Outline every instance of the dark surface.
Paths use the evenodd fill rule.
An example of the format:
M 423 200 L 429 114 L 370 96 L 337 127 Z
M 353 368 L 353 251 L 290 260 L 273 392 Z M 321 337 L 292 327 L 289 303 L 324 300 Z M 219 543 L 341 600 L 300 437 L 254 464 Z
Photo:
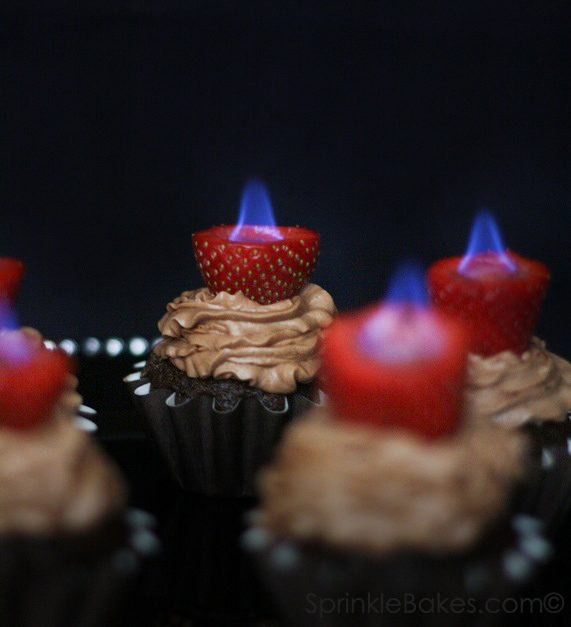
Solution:
M 414 255 L 424 263 L 463 252 L 474 212 L 485 205 L 498 216 L 507 246 L 527 257 L 543 260 L 553 276 L 538 332 L 557 353 L 571 358 L 571 335 L 566 306 L 571 286 L 569 235 L 571 151 L 568 114 L 570 5 L 566 0 L 496 3 L 350 0 L 267 2 L 259 0 L 5 0 L 0 8 L 0 204 L 2 211 L 0 254 L 22 257 L 28 265 L 20 302 L 21 320 L 54 337 L 153 335 L 167 301 L 184 290 L 203 285 L 191 251 L 190 232 L 235 219 L 245 178 L 255 174 L 268 184 L 279 224 L 302 224 L 322 232 L 321 257 L 313 279 L 330 292 L 341 310 L 379 299 L 397 262 Z
M 131 371 L 132 358 L 124 356 L 115 358 L 103 357 L 79 360 L 81 387 L 86 403 L 98 407 L 99 439 L 111 455 L 116 459 L 130 481 L 132 505 L 151 511 L 158 519 L 158 532 L 164 544 L 163 556 L 148 574 L 145 588 L 132 610 L 133 626 L 178 624 L 183 625 L 250 625 L 275 624 L 275 612 L 254 566 L 240 548 L 239 538 L 245 528 L 244 515 L 255 503 L 250 499 L 237 500 L 209 498 L 182 492 L 169 481 L 152 447 L 145 438 L 141 419 L 132 408 L 126 387 L 120 380 Z M 565 517 L 557 517 L 555 527 L 549 532 L 557 548 L 553 560 L 541 569 L 532 584 L 517 593 L 526 598 L 544 598 L 548 593 L 557 592 L 568 602 L 564 611 L 556 614 L 507 613 L 492 617 L 495 624 L 506 626 L 525 625 L 568 625 L 571 619 L 571 596 L 569 592 L 569 562 L 571 558 L 571 543 L 568 536 L 569 518 L 568 507 Z M 555 478 L 548 485 L 541 508 L 544 512 L 570 490 Z M 93 384 L 96 380 L 105 389 L 105 393 Z

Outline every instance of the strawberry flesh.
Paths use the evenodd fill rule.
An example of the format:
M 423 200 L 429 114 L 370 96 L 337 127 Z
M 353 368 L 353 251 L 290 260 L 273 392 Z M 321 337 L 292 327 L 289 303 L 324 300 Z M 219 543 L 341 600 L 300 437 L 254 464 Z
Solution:
M 70 370 L 70 360 L 64 351 L 28 346 L 24 357 L 16 359 L 10 356 L 10 347 L 6 346 L 6 336 L 0 338 L 0 426 L 23 430 L 30 429 L 50 418 L 52 409 L 65 387 L 67 375 Z
M 483 253 L 475 257 L 472 268 L 462 274 L 457 270 L 462 257 L 456 257 L 439 260 L 428 269 L 427 278 L 429 289 L 434 305 L 442 311 L 463 321 L 468 327 L 470 339 L 470 351 L 483 356 L 490 356 L 506 350 L 521 354 L 529 348 L 532 335 L 538 319 L 542 302 L 549 278 L 549 272 L 545 264 L 527 259 L 509 251 L 508 255 L 517 268 L 511 273 L 494 261 L 498 257 L 493 253 Z
M 327 330 L 323 342 L 321 384 L 338 419 L 374 427 L 401 429 L 429 438 L 439 437 L 454 432 L 460 423 L 467 352 L 467 338 L 464 326 L 434 310 L 430 313 L 439 331 L 439 338 L 442 342 L 442 350 L 436 355 L 419 356 L 398 363 L 384 362 L 373 359 L 357 348 L 359 335 L 365 323 L 377 308 L 366 308 L 358 313 L 339 316 Z
M 261 304 L 268 304 L 292 297 L 300 292 L 315 267 L 319 253 L 319 234 L 312 230 L 300 227 L 275 227 L 283 239 L 276 240 L 265 230 L 252 225 L 244 225 L 241 230 L 240 241 L 231 241 L 229 237 L 235 227 L 226 225 L 195 232 L 192 237 L 195 255 L 198 265 L 209 290 L 213 294 L 223 291 L 231 294 L 241 291 L 249 298 Z
M 5 257 L 0 258 L 0 301 L 7 300 L 8 304 L 12 305 L 16 302 L 22 277 L 24 272 L 24 264 L 21 260 Z

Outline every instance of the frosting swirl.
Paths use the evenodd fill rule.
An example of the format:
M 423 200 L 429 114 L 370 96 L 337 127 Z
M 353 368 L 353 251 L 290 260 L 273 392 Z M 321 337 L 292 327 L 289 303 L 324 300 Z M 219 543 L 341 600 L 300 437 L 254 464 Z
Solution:
M 167 305 L 167 312 L 158 323 L 159 329 L 164 338 L 153 350 L 163 359 L 168 359 L 178 368 L 193 378 L 212 377 L 222 379 L 235 378 L 272 393 L 290 393 L 295 391 L 297 382 L 308 383 L 315 377 L 319 364 L 318 352 L 323 329 L 329 325 L 336 310 L 330 295 L 316 284 L 307 284 L 298 295 L 272 304 L 262 305 L 253 301 L 240 292 L 233 294 L 223 292 L 213 295 L 205 288 L 184 292 Z
M 29 533 L 46 534 L 62 531 L 75 531 L 86 530 L 124 507 L 126 500 L 126 490 L 118 471 L 103 455 L 87 434 L 74 426 L 70 419 L 49 421 L 41 426 L 27 431 L 5 428 L 0 428 L 0 533 Z
M 547 351 L 544 342 L 533 337 L 530 348 L 520 356 L 510 351 L 505 351 L 487 358 L 469 353 L 465 396 L 467 415 L 476 418 L 486 418 L 510 427 L 516 427 L 530 421 L 563 420 L 571 407 L 571 363 Z
M 259 477 L 260 507 L 260 524 L 270 528 L 279 535 L 307 542 L 317 542 L 341 549 L 380 554 L 399 549 L 420 549 L 426 552 L 451 553 L 470 546 L 503 511 L 514 484 L 525 475 L 524 454 L 527 441 L 522 434 L 503 430 L 489 423 L 465 427 L 453 437 L 427 441 L 403 431 L 374 430 L 331 420 L 326 409 L 319 408 L 292 424 L 283 437 L 273 464 L 262 471 Z

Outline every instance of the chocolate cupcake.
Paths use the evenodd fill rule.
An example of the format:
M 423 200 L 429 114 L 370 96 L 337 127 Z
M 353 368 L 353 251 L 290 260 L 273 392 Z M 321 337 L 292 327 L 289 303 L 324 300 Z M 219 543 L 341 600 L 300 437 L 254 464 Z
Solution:
M 145 419 L 145 423 L 175 481 L 183 488 L 206 494 L 250 495 L 254 493 L 253 475 L 267 459 L 284 426 L 295 415 L 321 403 L 321 393 L 314 384 L 319 362 L 319 349 L 324 328 L 331 322 L 335 309 L 330 295 L 317 285 L 307 284 L 297 295 L 264 306 L 247 298 L 241 291 L 231 294 L 223 291 L 213 296 L 206 288 L 184 293 L 169 304 L 158 326 L 164 339 L 155 348 L 142 371 L 126 378 Z
M 252 554 L 285 625 L 313 625 L 327 619 L 329 625 L 365 624 L 441 624 L 442 616 L 429 608 L 441 599 L 455 598 L 458 622 L 464 625 L 468 614 L 490 612 L 486 619 L 496 619 L 495 608 L 486 605 L 490 599 L 502 600 L 519 595 L 552 554 L 552 546 L 542 531 L 546 525 L 536 514 L 534 498 L 530 508 L 518 499 L 520 490 L 534 485 L 527 462 L 526 437 L 516 432 L 510 432 L 490 424 L 477 428 L 466 426 L 453 436 L 434 442 L 411 434 L 344 424 L 323 407 L 296 421 L 287 430 L 277 450 L 274 462 L 259 474 L 260 506 L 251 517 L 253 525 L 244 537 L 244 546 Z M 417 605 L 423 598 L 425 610 Z
M 533 516 L 538 501 L 539 469 L 529 463 L 529 439 L 519 431 L 505 430 L 490 422 L 467 420 L 461 406 L 467 343 L 463 326 L 422 305 L 395 303 L 391 292 L 381 307 L 339 317 L 328 332 L 323 349 L 323 375 L 328 393 L 328 404 L 293 422 L 286 430 L 271 463 L 259 473 L 259 505 L 251 517 L 252 529 L 244 536 L 244 545 L 253 554 L 286 625 L 313 625 L 324 620 L 328 625 L 441 624 L 443 612 L 464 624 L 469 614 L 477 614 L 480 620 L 497 619 L 488 600 L 502 601 L 517 594 L 550 556 L 553 548 L 540 530 L 548 523 Z M 407 276 L 397 275 L 399 286 Z
M 193 233 L 192 240 L 196 260 L 207 287 L 184 292 L 167 305 L 167 311 L 158 324 L 163 340 L 157 344 L 141 373 L 134 373 L 125 378 L 145 419 L 146 427 L 170 473 L 181 488 L 208 495 L 249 496 L 254 494 L 254 473 L 268 458 L 283 428 L 294 415 L 320 404 L 322 395 L 315 385 L 322 335 L 336 311 L 331 297 L 323 288 L 307 282 L 318 260 L 320 238 L 317 232 L 301 227 L 276 227 L 267 191 L 258 181 L 252 180 L 244 187 L 239 224 L 232 226 L 223 225 Z M 251 224 L 253 210 L 262 225 Z
M 0 625 L 58 627 L 65 625 L 110 625 L 119 617 L 124 600 L 134 582 L 141 560 L 156 549 L 157 540 L 147 526 L 148 518 L 126 511 L 126 486 L 117 468 L 100 450 L 87 433 L 76 426 L 72 413 L 76 405 L 69 392 L 68 359 L 59 351 L 51 351 L 36 343 L 29 333 L 12 332 L 0 338 Z

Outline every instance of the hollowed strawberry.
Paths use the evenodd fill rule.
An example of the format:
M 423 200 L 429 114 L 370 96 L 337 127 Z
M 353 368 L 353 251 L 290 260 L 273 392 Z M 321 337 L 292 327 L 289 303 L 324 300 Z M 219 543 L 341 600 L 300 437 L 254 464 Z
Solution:
M 524 258 L 509 251 L 508 256 L 516 265 L 515 271 L 511 272 L 502 267 L 495 253 L 483 253 L 476 256 L 473 262 L 472 272 L 468 274 L 458 272 L 461 257 L 443 259 L 433 264 L 428 270 L 427 279 L 433 303 L 441 310 L 462 320 L 468 326 L 471 351 L 486 357 L 508 349 L 519 354 L 527 350 L 539 315 L 542 301 L 549 278 L 549 271 L 544 264 Z
M 64 352 L 59 350 L 55 351 L 31 346 L 25 338 L 15 338 L 15 334 L 11 333 L 0 337 L 0 425 L 21 430 L 32 428 L 50 417 L 52 408 L 63 391 L 70 368 L 70 360 Z
M 430 318 L 432 326 L 437 329 L 441 350 L 436 354 L 420 355 L 397 362 L 376 360 L 359 349 L 360 335 L 364 326 L 378 310 L 377 306 L 366 308 L 353 314 L 339 315 L 325 333 L 322 356 L 321 382 L 333 409 L 339 419 L 375 427 L 407 430 L 431 438 L 452 433 L 460 423 L 467 352 L 467 341 L 465 327 L 434 310 L 427 310 L 423 315 Z
M 0 301 L 7 300 L 10 305 L 14 305 L 18 295 L 21 281 L 24 271 L 24 264 L 20 260 L 7 257 L 2 257 L 0 260 Z
M 240 232 L 240 241 L 231 241 L 229 238 L 235 226 L 223 225 L 194 233 L 192 239 L 195 254 L 199 268 L 211 293 L 215 294 L 221 291 L 232 293 L 240 291 L 253 300 L 262 304 L 268 304 L 294 296 L 302 289 L 315 267 L 319 253 L 319 234 L 312 230 L 300 227 L 275 227 L 275 231 L 283 238 L 278 240 L 272 236 L 267 228 L 244 224 Z

